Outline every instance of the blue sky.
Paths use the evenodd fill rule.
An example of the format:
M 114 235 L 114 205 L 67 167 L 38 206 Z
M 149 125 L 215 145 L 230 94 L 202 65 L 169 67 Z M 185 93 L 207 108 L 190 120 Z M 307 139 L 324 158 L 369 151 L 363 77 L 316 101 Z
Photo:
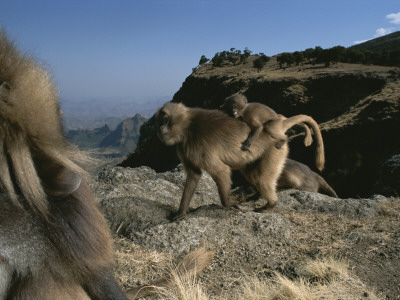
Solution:
M 301 50 L 317 46 L 328 48 L 338 45 L 347 46 L 388 33 L 400 30 L 400 0 L 337 0 L 333 1 L 319 0 L 312 1 L 282 0 L 267 1 L 245 0 L 220 1 L 216 0 L 86 0 L 46 0 L 2 0 L 0 12 L 0 24 L 17 43 L 22 50 L 31 54 L 46 65 L 54 77 L 63 100 L 84 101 L 94 99 L 116 101 L 145 101 L 161 99 L 170 100 L 203 54 L 210 58 L 217 52 L 234 48 L 242 50 L 247 47 L 254 53 L 263 52 L 270 56 L 283 52 Z

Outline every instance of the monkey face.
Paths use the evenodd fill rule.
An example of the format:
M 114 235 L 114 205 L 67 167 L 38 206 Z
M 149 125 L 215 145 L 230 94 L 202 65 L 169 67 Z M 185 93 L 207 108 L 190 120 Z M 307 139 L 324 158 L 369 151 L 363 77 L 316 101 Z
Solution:
M 169 144 L 171 144 L 171 139 L 169 133 L 170 133 L 171 119 L 164 111 L 163 111 L 159 113 L 158 120 L 158 126 L 159 124 L 158 131 L 158 136 L 162 142 L 163 142 L 168 145 Z
M 174 145 L 178 143 L 182 142 L 184 134 L 185 128 L 186 130 L 187 109 L 183 104 L 170 103 L 166 103 L 162 108 L 160 108 L 156 115 L 158 123 L 158 136 L 163 143 L 167 145 Z
M 234 109 L 232 101 L 231 101 L 228 99 L 226 99 L 223 105 L 220 106 L 220 109 L 231 117 L 235 117 L 236 118 Z
M 239 118 L 241 115 L 240 116 L 240 111 L 244 108 L 247 103 L 247 98 L 243 95 L 239 94 L 235 94 L 226 98 L 223 105 L 220 108 L 226 113 L 230 116 L 235 118 Z
M 234 118 L 239 118 L 240 116 L 239 112 L 240 110 L 236 104 L 233 104 L 232 110 L 232 114 Z
M 232 101 L 226 100 L 222 106 L 219 108 L 231 117 L 238 118 L 240 117 L 240 110 L 238 106 L 234 103 Z

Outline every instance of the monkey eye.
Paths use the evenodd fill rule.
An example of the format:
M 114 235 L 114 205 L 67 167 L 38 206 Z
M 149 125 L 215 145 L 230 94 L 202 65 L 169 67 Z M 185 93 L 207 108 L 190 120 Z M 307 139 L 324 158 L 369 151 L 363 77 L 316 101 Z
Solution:
M 163 126 L 164 126 L 168 125 L 169 121 L 169 116 L 168 115 L 164 115 L 162 118 L 162 122 Z

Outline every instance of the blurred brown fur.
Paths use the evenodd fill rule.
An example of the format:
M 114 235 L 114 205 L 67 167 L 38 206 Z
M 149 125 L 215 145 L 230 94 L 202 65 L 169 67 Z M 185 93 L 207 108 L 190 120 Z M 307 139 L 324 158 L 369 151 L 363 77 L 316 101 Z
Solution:
M 32 59 L 19 53 L 13 43 L 9 41 L 5 33 L 0 32 L 0 193 L 0 255 L 5 258 L 0 262 L 0 299 L 126 299 L 113 278 L 113 256 L 109 231 L 106 223 L 95 202 L 94 198 L 85 181 L 85 173 L 80 166 L 87 159 L 77 149 L 69 144 L 64 137 L 61 124 L 57 90 L 47 72 Z
M 86 183 L 86 174 L 80 166 L 89 159 L 66 141 L 63 133 L 57 92 L 51 79 L 46 71 L 29 57 L 21 55 L 4 32 L 0 30 L 0 299 L 14 300 L 95 299 L 127 299 L 118 286 L 113 275 L 113 256 L 110 233 L 105 220 L 98 208 L 93 195 Z M 211 258 L 210 253 L 202 252 L 183 263 L 187 271 L 194 273 L 201 271 Z

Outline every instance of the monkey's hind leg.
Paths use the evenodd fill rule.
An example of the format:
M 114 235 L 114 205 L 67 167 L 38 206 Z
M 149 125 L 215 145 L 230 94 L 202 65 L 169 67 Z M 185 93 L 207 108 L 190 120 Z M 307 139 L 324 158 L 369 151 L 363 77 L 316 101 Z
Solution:
M 270 148 L 260 159 L 245 168 L 242 172 L 247 180 L 256 187 L 262 198 L 268 201 L 268 203 L 262 207 L 256 210 L 262 212 L 273 208 L 279 200 L 276 191 L 277 182 L 284 166 L 284 163 L 288 153 L 288 147 L 285 143 L 281 149 Z
M 276 149 L 281 149 L 288 139 L 283 130 L 282 132 L 282 122 L 281 118 L 276 120 L 271 120 L 264 123 L 264 128 L 267 133 L 273 138 L 278 141 L 274 144 Z

